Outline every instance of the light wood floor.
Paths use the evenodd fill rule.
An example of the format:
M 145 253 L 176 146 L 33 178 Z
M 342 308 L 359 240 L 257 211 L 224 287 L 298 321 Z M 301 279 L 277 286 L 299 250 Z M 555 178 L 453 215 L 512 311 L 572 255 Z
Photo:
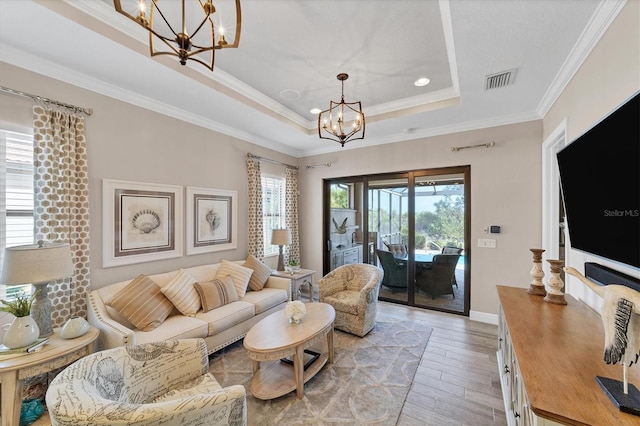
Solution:
M 378 318 L 395 318 L 422 322 L 434 328 L 397 424 L 402 426 L 449 425 L 506 425 L 496 357 L 497 343 L 497 326 L 470 320 L 466 317 L 404 306 L 386 302 L 379 302 Z
M 469 320 L 467 317 L 410 307 L 387 302 L 378 302 L 378 318 L 409 320 L 422 322 L 433 328 L 431 335 L 398 422 L 397 426 L 455 425 L 459 426 L 506 425 L 496 358 L 497 340 L 497 326 Z M 32 425 L 36 426 L 51 425 L 46 411 L 45 415 Z

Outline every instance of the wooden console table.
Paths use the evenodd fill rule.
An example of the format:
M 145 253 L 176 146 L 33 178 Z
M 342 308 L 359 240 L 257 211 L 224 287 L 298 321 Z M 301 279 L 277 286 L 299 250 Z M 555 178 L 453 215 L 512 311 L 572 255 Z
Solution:
M 52 371 L 59 368 L 67 366 L 79 359 L 93 352 L 93 344 L 99 333 L 98 328 L 90 327 L 89 331 L 82 336 L 72 339 L 66 340 L 59 337 L 59 329 L 56 329 L 47 344 L 43 346 L 41 350 L 33 353 L 18 356 L 10 355 L 0 356 L 1 413 L 1 426 L 15 426 L 19 424 L 24 379 Z
M 543 302 L 543 297 L 530 295 L 525 288 L 497 286 L 500 303 L 498 334 L 498 363 L 507 418 L 509 425 L 534 425 L 539 426 L 562 425 L 640 425 L 640 417 L 619 411 L 598 384 L 595 377 L 600 376 L 622 381 L 622 365 L 608 365 L 603 361 L 604 338 L 603 326 L 599 315 L 584 304 L 569 295 L 565 295 L 568 305 L 560 305 Z M 629 370 L 629 382 L 640 387 L 640 366 L 634 364 Z

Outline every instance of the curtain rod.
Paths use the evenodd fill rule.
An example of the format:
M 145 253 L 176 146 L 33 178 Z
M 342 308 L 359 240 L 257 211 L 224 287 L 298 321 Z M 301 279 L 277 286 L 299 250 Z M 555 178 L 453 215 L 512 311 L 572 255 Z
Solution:
M 279 161 L 266 158 L 262 157 L 249 153 L 247 155 L 249 158 L 253 158 L 262 161 L 264 161 L 285 166 L 289 168 L 296 169 L 297 171 L 298 167 L 299 166 L 290 165 Z
M 493 140 L 492 142 L 481 144 L 465 146 L 457 147 L 451 147 L 451 151 L 455 152 L 466 149 L 471 149 L 479 147 L 483 147 L 488 148 L 495 146 L 495 142 Z
M 41 102 L 47 104 L 51 104 L 65 108 L 77 112 L 83 113 L 89 116 L 93 115 L 93 110 L 90 108 L 79 107 L 74 105 L 68 104 L 50 99 L 9 88 L 0 86 L 0 92 L 8 93 L 24 97 L 30 98 L 36 102 Z

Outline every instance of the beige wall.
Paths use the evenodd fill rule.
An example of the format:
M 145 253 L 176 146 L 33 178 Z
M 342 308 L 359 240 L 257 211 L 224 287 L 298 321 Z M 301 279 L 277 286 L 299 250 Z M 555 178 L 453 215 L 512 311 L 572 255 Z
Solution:
M 134 277 L 140 273 L 148 274 L 201 264 L 217 262 L 223 259 L 236 260 L 245 258 L 247 254 L 247 195 L 246 156 L 247 152 L 288 163 L 295 163 L 296 159 L 228 136 L 107 97 L 0 62 L 0 85 L 81 106 L 93 108 L 94 114 L 86 119 L 90 186 L 91 266 L 91 286 L 96 289 L 106 284 Z M 234 190 L 238 192 L 238 249 L 110 268 L 102 268 L 102 182 L 104 178 L 131 181 Z M 28 99 L 0 93 L 0 123 L 13 123 L 28 129 L 32 126 L 32 102 Z M 266 172 L 277 173 L 277 167 L 265 165 Z
M 322 240 L 322 230 L 318 223 L 322 209 L 322 180 L 328 178 L 463 165 L 471 165 L 471 305 L 472 315 L 480 313 L 497 314 L 498 304 L 495 284 L 527 287 L 530 281 L 531 255 L 528 248 L 540 246 L 541 240 L 541 222 L 540 205 L 541 201 L 540 150 L 542 138 L 541 121 L 531 122 L 398 143 L 344 151 L 304 158 L 301 163 L 300 182 L 300 214 L 302 262 L 305 267 L 322 272 L 322 250 L 326 245 Z M 452 152 L 450 147 L 472 145 L 495 141 L 497 146 Z M 477 238 L 494 238 L 498 241 L 495 249 L 477 248 Z M 482 229 L 489 225 L 502 225 L 502 234 L 485 234 Z M 305 169 L 307 164 L 332 163 L 330 168 Z M 323 141 L 317 143 L 334 143 Z
M 94 115 L 87 119 L 90 188 L 92 287 L 97 288 L 108 283 L 129 278 L 139 273 L 152 273 L 227 259 L 240 259 L 247 255 L 245 157 L 248 152 L 300 166 L 300 203 L 301 249 L 303 266 L 321 272 L 323 243 L 320 222 L 322 207 L 321 193 L 323 178 L 461 165 L 471 165 L 471 317 L 497 313 L 498 303 L 495 288 L 497 284 L 527 287 L 530 280 L 531 256 L 529 248 L 541 245 L 541 143 L 566 117 L 569 138 L 575 137 L 611 110 L 640 86 L 638 1 L 630 1 L 553 107 L 543 120 L 354 150 L 345 150 L 298 160 L 218 133 L 140 108 L 0 62 L 0 85 L 94 109 Z M 106 269 L 102 269 L 102 210 L 101 183 L 103 178 L 238 190 L 238 249 L 234 250 Z M 0 93 L 0 125 L 9 123 L 27 128 L 31 126 L 31 101 Z M 504 232 L 495 236 L 497 249 L 477 249 L 477 239 L 488 237 L 482 232 L 486 225 L 501 225 Z M 451 152 L 451 146 L 470 145 L 496 141 L 494 148 Z M 306 169 L 306 164 L 332 162 L 331 168 Z
M 580 68 L 557 101 L 543 119 L 544 137 L 549 136 L 565 119 L 567 124 L 567 142 L 570 142 L 590 128 L 640 89 L 640 1 L 634 0 L 628 2 Z M 640 278 L 640 269 L 630 267 L 572 249 L 568 254 L 568 265 L 575 267 L 578 271 L 584 272 L 584 262 L 596 262 L 636 277 Z M 599 308 L 600 300 L 577 279 L 568 276 L 567 286 L 571 294 L 584 301 L 595 308 Z

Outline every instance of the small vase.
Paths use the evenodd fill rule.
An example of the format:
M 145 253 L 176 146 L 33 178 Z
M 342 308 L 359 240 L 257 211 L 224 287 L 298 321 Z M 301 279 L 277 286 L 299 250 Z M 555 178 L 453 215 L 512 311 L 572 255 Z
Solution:
M 289 323 L 294 324 L 299 324 L 303 321 L 299 318 L 290 317 L 289 319 Z
M 33 343 L 38 339 L 40 331 L 36 322 L 31 316 L 27 316 L 23 317 L 16 317 L 11 324 L 6 324 L 2 327 L 6 330 L 3 342 L 6 347 L 10 349 L 14 349 L 27 346 Z
M 72 339 L 83 335 L 88 332 L 90 327 L 88 323 L 84 318 L 80 317 L 70 317 L 63 326 L 60 332 L 60 337 L 64 339 Z

